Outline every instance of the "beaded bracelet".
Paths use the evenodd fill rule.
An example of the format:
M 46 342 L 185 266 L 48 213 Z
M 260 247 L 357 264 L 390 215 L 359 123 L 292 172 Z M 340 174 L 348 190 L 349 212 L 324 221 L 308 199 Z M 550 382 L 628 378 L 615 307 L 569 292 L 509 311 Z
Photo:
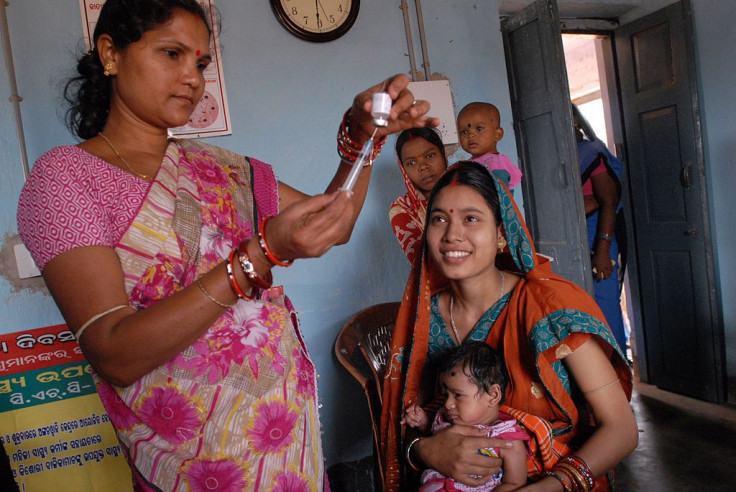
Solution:
M 238 283 L 235 277 L 232 265 L 234 261 L 235 255 L 237 253 L 237 249 L 233 249 L 228 258 L 226 265 L 227 274 L 230 282 L 231 287 L 236 295 L 239 299 L 250 300 L 254 299 L 254 294 L 252 286 L 249 290 L 250 295 L 246 294 Z
M 584 481 L 588 488 L 591 489 L 595 486 L 595 479 L 593 474 L 586 462 L 580 457 L 576 455 L 568 455 L 560 460 L 561 463 L 570 465 L 583 476 Z M 608 385 L 609 386 L 616 383 L 615 382 Z
M 363 147 L 353 140 L 349 133 L 349 119 L 350 109 L 345 113 L 337 134 L 337 149 L 339 157 L 344 161 L 354 165 Z M 386 135 L 375 141 L 370 157 L 365 161 L 364 166 L 371 165 L 380 153 L 386 141 Z
M 586 480 L 580 471 L 576 467 L 569 463 L 560 461 L 553 468 L 554 471 L 564 474 L 571 480 L 572 491 L 589 492 L 590 488 L 586 486 Z
M 572 488 L 557 472 L 553 470 L 549 470 L 542 473 L 542 477 L 553 477 L 561 483 L 563 487 L 563 492 L 572 492 Z
M 240 265 L 250 282 L 262 290 L 266 290 L 272 286 L 273 280 L 270 270 L 265 277 L 265 279 L 259 276 L 255 269 L 255 268 L 248 255 L 246 250 L 247 240 L 240 243 L 238 250 L 238 258 Z
M 596 234 L 596 238 L 600 239 L 610 242 L 614 241 L 613 240 L 613 236 L 604 232 L 603 232 Z
M 266 240 L 265 231 L 266 224 L 273 216 L 268 216 L 263 218 L 259 225 L 258 232 L 258 242 L 263 252 L 269 261 L 274 265 L 284 267 L 288 267 L 293 263 L 294 259 L 285 260 L 281 260 L 276 257 L 271 250 Z

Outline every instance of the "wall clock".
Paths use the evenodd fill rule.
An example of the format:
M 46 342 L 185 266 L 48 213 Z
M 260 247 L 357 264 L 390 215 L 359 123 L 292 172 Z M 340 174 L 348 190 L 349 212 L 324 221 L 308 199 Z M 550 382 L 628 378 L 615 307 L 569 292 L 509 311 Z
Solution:
M 314 42 L 324 42 L 333 40 L 345 34 L 353 25 L 357 17 L 360 4 L 360 0 L 269 0 L 279 22 L 291 33 L 303 39 Z

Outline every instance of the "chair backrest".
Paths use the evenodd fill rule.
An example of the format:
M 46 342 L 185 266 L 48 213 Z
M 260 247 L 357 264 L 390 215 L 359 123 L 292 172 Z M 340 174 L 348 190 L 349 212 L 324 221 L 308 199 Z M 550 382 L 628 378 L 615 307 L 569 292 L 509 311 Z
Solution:
M 374 441 L 374 461 L 377 485 L 383 490 L 384 477 L 380 452 L 380 424 L 382 400 L 382 384 L 390 349 L 390 344 L 400 302 L 390 302 L 367 307 L 348 320 L 339 333 L 335 343 L 335 353 L 339 361 L 359 382 L 365 391 L 371 419 Z
M 335 349 L 337 357 L 340 361 L 363 386 L 365 386 L 364 378 L 372 377 L 380 399 L 384 373 L 388 359 L 391 339 L 400 302 L 390 302 L 371 306 L 362 310 L 346 322 L 337 338 Z M 363 360 L 370 370 L 370 375 L 365 373 Z M 356 349 L 362 356 L 363 362 L 356 352 Z

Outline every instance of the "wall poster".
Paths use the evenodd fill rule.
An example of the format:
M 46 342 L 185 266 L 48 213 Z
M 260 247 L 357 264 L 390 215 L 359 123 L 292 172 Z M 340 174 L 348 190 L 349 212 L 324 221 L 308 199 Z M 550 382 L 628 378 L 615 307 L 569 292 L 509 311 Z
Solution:
M 85 360 L 73 335 L 64 324 L 13 333 L 0 336 L 0 439 L 10 460 L 13 476 L 21 491 L 90 490 L 131 491 L 133 486 L 131 472 L 109 419 L 97 394 L 89 363 Z

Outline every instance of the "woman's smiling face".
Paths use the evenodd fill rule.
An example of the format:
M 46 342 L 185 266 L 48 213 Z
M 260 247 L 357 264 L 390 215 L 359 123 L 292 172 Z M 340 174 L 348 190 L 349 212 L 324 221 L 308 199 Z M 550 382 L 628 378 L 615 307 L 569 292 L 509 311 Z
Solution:
M 430 256 L 446 277 L 451 280 L 462 280 L 484 273 L 493 268 L 498 246 L 500 228 L 497 224 L 490 206 L 480 193 L 470 186 L 452 183 L 438 191 L 429 214 L 427 229 L 427 240 Z

